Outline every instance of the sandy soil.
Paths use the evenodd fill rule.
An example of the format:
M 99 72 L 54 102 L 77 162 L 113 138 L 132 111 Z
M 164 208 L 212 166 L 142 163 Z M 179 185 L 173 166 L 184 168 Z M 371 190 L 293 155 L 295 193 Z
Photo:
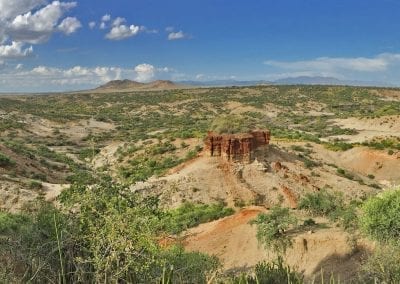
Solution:
M 79 141 L 86 137 L 90 133 L 98 133 L 108 131 L 115 129 L 115 125 L 110 123 L 103 122 L 92 119 L 75 121 L 64 124 L 54 122 L 46 119 L 40 118 L 30 115 L 25 115 L 25 122 L 28 126 L 27 129 L 32 133 L 40 137 L 54 136 L 56 131 L 66 135 L 70 140 L 75 141 Z
M 216 221 L 201 225 L 188 231 L 184 239 L 183 244 L 187 250 L 204 252 L 216 256 L 223 262 L 224 270 L 241 271 L 253 266 L 257 263 L 264 260 L 272 260 L 277 256 L 272 252 L 266 250 L 260 246 L 256 238 L 256 227 L 249 224 L 249 221 L 254 218 L 260 213 L 267 211 L 261 207 L 248 207 L 233 215 Z M 326 275 L 332 272 L 343 281 L 349 280 L 353 275 L 360 262 L 360 252 L 356 253 L 348 241 L 349 235 L 338 228 L 332 228 L 328 227 L 321 229 L 315 229 L 315 231 L 302 231 L 294 233 L 293 247 L 288 250 L 285 257 L 287 263 L 298 270 L 303 272 L 307 279 L 312 279 L 320 274 L 321 268 Z M 360 244 L 361 251 L 364 250 Z
M 324 157 L 325 162 L 335 164 L 341 168 L 360 174 L 364 176 L 373 175 L 375 176 L 375 180 L 386 186 L 394 186 L 400 184 L 400 152 L 394 153 L 393 155 L 389 155 L 386 150 L 376 150 L 365 147 L 355 147 L 349 150 L 342 152 L 340 151 L 336 152 L 327 150 L 321 145 L 313 145 L 317 156 Z
M 338 175 L 335 168 L 326 165 L 326 163 L 335 163 L 341 158 L 336 156 L 337 152 L 332 152 L 332 157 L 325 157 L 329 151 L 323 148 L 316 148 L 313 160 L 320 162 L 321 166 L 308 169 L 298 155 L 282 148 L 291 146 L 287 143 L 281 143 L 279 147 L 275 145 L 257 150 L 254 155 L 254 160 L 250 163 L 229 163 L 218 157 L 201 156 L 185 164 L 172 169 L 167 176 L 158 178 L 154 177 L 145 182 L 131 186 L 135 190 L 155 194 L 159 194 L 163 205 L 169 207 L 176 207 L 185 201 L 205 203 L 213 203 L 223 200 L 230 206 L 236 206 L 240 204 L 261 204 L 267 207 L 281 205 L 295 208 L 297 202 L 304 193 L 318 190 L 325 187 L 342 192 L 351 198 L 362 197 L 375 190 L 368 186 L 368 181 L 371 183 L 376 181 L 370 181 L 364 176 L 367 184 L 363 185 L 358 182 Z
M 329 137 L 332 139 L 336 138 L 345 140 L 352 143 L 358 143 L 370 140 L 375 137 L 390 136 L 395 136 L 400 137 L 400 115 L 396 116 L 388 116 L 377 118 L 364 118 L 362 119 L 353 117 L 345 119 L 336 119 L 332 120 L 334 124 L 343 128 L 348 128 L 357 130 L 359 133 L 355 135 L 342 135 Z

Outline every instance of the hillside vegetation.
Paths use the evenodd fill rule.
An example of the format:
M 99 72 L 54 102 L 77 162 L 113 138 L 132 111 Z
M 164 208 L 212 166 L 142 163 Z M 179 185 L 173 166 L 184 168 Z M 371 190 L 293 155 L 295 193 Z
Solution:
M 115 92 L 111 89 L 84 93 L 28 96 L 0 96 L 0 266 L 0 282 L 10 283 L 307 283 L 314 279 L 323 283 L 333 274 L 330 283 L 343 279 L 357 283 L 396 283 L 400 281 L 398 263 L 400 250 L 398 245 L 400 208 L 397 186 L 400 182 L 400 95 L 400 90 L 336 86 L 270 86 L 175 89 L 123 91 Z M 254 129 L 270 129 L 272 134 L 271 145 L 255 150 L 250 163 L 230 162 L 206 155 L 203 139 L 209 130 L 224 134 L 250 131 Z M 336 241 L 336 236 L 346 240 L 346 255 L 337 256 L 319 249 Z M 310 258 L 317 264 L 299 269 L 292 265 L 291 257 L 306 263 Z M 261 252 L 250 259 L 240 253 L 256 242 L 253 249 Z M 333 261 L 342 257 L 355 270 L 349 271 Z M 239 244 L 235 243 L 235 232 L 252 240 Z M 117 82 L 130 87 L 132 82 Z

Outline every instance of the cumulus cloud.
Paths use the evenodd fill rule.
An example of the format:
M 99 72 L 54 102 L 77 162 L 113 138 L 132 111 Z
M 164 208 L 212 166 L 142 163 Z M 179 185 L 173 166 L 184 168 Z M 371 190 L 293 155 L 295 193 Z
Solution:
M 44 4 L 46 3 L 46 0 L 0 0 L 0 20 L 8 20 L 13 19 L 17 16 L 23 14 L 24 14 L 30 11 L 34 8 Z
M 166 67 L 156 67 L 152 65 L 144 63 L 132 68 L 112 67 L 103 66 L 89 67 L 77 66 L 70 68 L 60 68 L 45 66 L 38 66 L 28 70 L 21 65 L 17 65 L 11 68 L 0 68 L 0 92 L 19 92 L 58 91 L 86 89 L 96 87 L 112 80 L 125 79 L 125 78 L 145 82 L 159 78 L 170 78 L 173 74 L 173 69 Z
M 111 30 L 107 33 L 105 37 L 110 40 L 120 40 L 135 36 L 136 35 L 140 32 L 140 28 L 139 26 L 131 25 L 129 27 L 125 25 L 116 25 L 118 26 L 113 26 Z
M 77 31 L 82 25 L 76 17 L 64 17 L 67 12 L 77 6 L 77 2 L 66 2 L 54 1 L 50 3 L 46 0 L 0 0 L 0 40 L 1 60 L 12 58 L 23 58 L 31 55 L 34 49 L 27 44 L 37 44 L 45 42 L 50 38 L 53 33 L 60 32 L 69 35 Z
M 109 28 L 109 31 L 105 34 L 105 39 L 117 41 L 133 37 L 140 33 L 155 34 L 159 31 L 155 29 L 150 29 L 145 26 L 141 26 L 133 24 L 127 24 L 127 20 L 125 18 L 121 17 L 112 18 L 108 13 L 102 17 L 100 22 L 99 29 L 104 30 Z M 94 21 L 91 27 L 89 23 L 90 29 L 95 27 Z
M 16 16 L 8 26 L 8 33 L 13 40 L 35 44 L 42 43 L 48 40 L 53 33 L 58 30 L 57 28 L 59 22 L 67 11 L 77 6 L 77 2 L 65 2 L 53 1 L 52 3 L 33 13 L 30 11 L 24 14 Z M 67 18 L 69 23 L 73 22 L 74 26 L 80 27 L 79 21 L 75 18 Z M 71 28 L 66 30 L 60 29 L 61 32 L 70 32 Z M 64 27 L 68 23 L 63 23 Z M 77 28 L 72 31 L 75 32 Z
M 112 26 L 119 26 L 126 22 L 126 19 L 122 17 L 117 17 L 117 18 L 113 20 Z
M 33 47 L 31 46 L 27 48 L 23 48 L 23 44 L 20 42 L 13 42 L 9 45 L 0 45 L 0 60 L 4 61 L 6 59 L 13 59 L 27 57 L 33 54 Z
M 109 14 L 105 14 L 101 19 L 102 22 L 107 22 L 111 20 L 111 15 Z
M 94 21 L 92 21 L 88 23 L 88 25 L 90 29 L 94 29 L 96 26 L 96 22 Z
M 69 35 L 75 32 L 82 26 L 80 22 L 77 18 L 73 17 L 67 17 L 62 21 L 58 27 L 58 29 L 62 32 L 67 35 Z
M 101 22 L 100 26 L 98 27 L 101 29 L 106 29 L 107 27 L 106 23 L 105 22 Z
M 179 31 L 177 32 L 172 32 L 168 34 L 168 40 L 177 40 L 187 38 L 187 35 L 182 32 L 184 31 Z
M 136 75 L 135 80 L 141 82 L 146 82 L 150 81 L 154 78 L 156 70 L 156 68 L 152 65 L 144 63 L 142 64 L 140 64 L 135 67 L 134 70 L 136 73 Z

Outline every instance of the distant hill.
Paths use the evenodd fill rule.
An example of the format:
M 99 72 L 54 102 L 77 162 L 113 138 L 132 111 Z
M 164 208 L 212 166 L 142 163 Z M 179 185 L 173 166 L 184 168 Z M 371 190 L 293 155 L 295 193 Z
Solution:
M 263 80 L 252 80 L 248 81 L 228 80 L 214 80 L 212 81 L 183 81 L 177 82 L 180 84 L 203 87 L 212 87 L 217 86 L 215 87 L 242 86 L 248 86 L 261 85 L 272 84 L 272 82 Z
M 161 90 L 174 89 L 185 88 L 185 86 L 178 84 L 168 80 L 159 80 L 147 83 L 142 83 L 126 79 L 124 80 L 114 80 L 107 83 L 95 89 L 97 91 L 118 91 L 141 90 Z
M 217 87 L 240 86 L 268 85 L 336 85 L 359 86 L 366 86 L 389 87 L 394 87 L 389 84 L 381 82 L 367 81 L 345 80 L 338 79 L 333 77 L 313 76 L 301 76 L 297 77 L 291 77 L 279 79 L 274 81 L 256 80 L 245 81 L 229 80 L 200 81 L 182 81 L 178 83 L 192 86 L 205 87 Z
M 105 84 L 100 86 L 101 87 L 96 88 L 96 90 L 102 90 L 119 89 L 123 90 L 137 88 L 143 87 L 145 84 L 130 80 L 124 79 L 126 80 L 114 80 L 109 82 Z
M 336 85 L 359 86 L 378 86 L 387 87 L 391 85 L 381 82 L 368 81 L 346 80 L 341 80 L 333 77 L 313 76 L 301 76 L 297 77 L 290 77 L 277 80 L 273 82 L 274 84 L 283 85 Z

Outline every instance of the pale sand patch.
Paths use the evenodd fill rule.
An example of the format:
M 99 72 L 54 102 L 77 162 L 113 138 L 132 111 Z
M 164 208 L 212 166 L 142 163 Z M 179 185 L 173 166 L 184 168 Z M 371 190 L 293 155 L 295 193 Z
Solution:
M 351 143 L 359 143 L 373 139 L 375 137 L 382 137 L 393 136 L 400 137 L 400 115 L 396 115 L 394 116 L 388 116 L 377 118 L 362 118 L 362 119 L 354 117 L 345 119 L 336 119 L 332 120 L 333 124 L 343 128 L 347 128 L 356 130 L 360 133 L 353 135 L 341 135 L 328 137 L 331 139 L 343 139 Z
M 56 198 L 60 195 L 62 191 L 68 188 L 69 188 L 70 184 L 55 184 L 47 183 L 43 182 L 42 184 L 43 188 L 43 192 L 45 196 L 45 200 L 50 202 L 54 202 Z

